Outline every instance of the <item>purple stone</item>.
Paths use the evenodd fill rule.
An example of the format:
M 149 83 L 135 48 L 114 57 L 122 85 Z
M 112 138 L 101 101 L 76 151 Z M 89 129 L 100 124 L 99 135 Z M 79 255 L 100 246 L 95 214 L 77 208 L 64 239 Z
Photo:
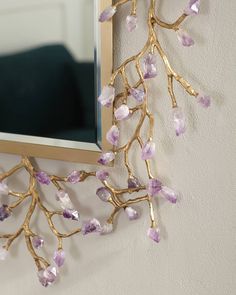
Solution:
M 61 249 L 59 250 L 58 250 L 54 252 L 54 256 L 53 259 L 55 263 L 58 267 L 62 267 L 64 265 L 65 259 L 65 251 Z
M 90 233 L 100 233 L 102 232 L 102 228 L 100 222 L 96 219 L 94 218 L 88 221 L 83 223 L 82 230 L 83 235 L 86 235 Z
M 130 221 L 135 220 L 139 218 L 139 215 L 137 211 L 131 207 L 127 207 L 126 206 L 125 211 Z
M 157 76 L 156 60 L 156 56 L 154 54 L 150 53 L 149 53 L 147 57 L 146 56 L 143 62 L 144 72 L 144 79 L 148 79 L 153 78 Z
M 124 104 L 122 104 L 114 113 L 114 115 L 117 121 L 120 121 L 128 118 L 130 114 L 130 111 L 128 106 Z
M 112 6 L 110 6 L 106 8 L 100 15 L 99 20 L 100 22 L 104 22 L 112 18 L 114 14 L 115 14 L 117 10 L 116 7 Z
M 109 173 L 107 171 L 103 170 L 99 171 L 97 171 L 96 174 L 97 179 L 101 180 L 99 181 L 104 181 L 108 179 L 109 177 Z
M 131 32 L 132 32 L 137 29 L 137 22 L 138 20 L 136 15 L 128 15 L 126 19 L 126 26 L 128 31 Z
M 80 217 L 79 212 L 76 210 L 65 209 L 63 212 L 63 216 L 65 219 L 69 219 L 73 220 L 78 221 Z
M 76 184 L 76 183 L 80 182 L 80 180 L 81 172 L 76 170 L 73 171 L 68 175 L 67 180 L 69 182 L 72 184 Z
M 56 197 L 57 199 L 60 203 L 61 208 L 64 209 L 69 210 L 67 209 L 71 210 L 74 210 L 74 207 L 68 194 L 69 193 L 67 193 L 63 190 L 59 190 L 58 192 L 57 190 Z
M 161 191 L 162 187 L 162 183 L 157 179 L 150 179 L 148 184 L 147 191 L 148 189 L 148 194 L 151 196 L 155 196 Z
M 145 92 L 143 90 L 136 88 L 131 88 L 130 91 L 130 93 L 135 100 L 140 104 L 143 103 L 145 96 Z
M 141 156 L 142 160 L 147 160 L 153 158 L 153 157 L 155 153 L 155 143 L 151 141 L 149 141 L 145 143 L 142 149 L 142 151 Z
M 178 196 L 178 194 L 171 189 L 165 186 L 162 186 L 160 193 L 160 194 L 170 202 L 174 204 L 176 204 Z
M 98 188 L 96 192 L 96 194 L 102 201 L 107 202 L 108 202 L 111 197 L 111 193 L 107 188 L 103 187 L 99 188 Z
M 38 236 L 34 236 L 32 239 L 32 243 L 34 248 L 37 249 L 39 249 L 43 247 L 44 243 L 44 241 L 42 237 Z
M 200 0 L 190 0 L 188 5 L 184 11 L 185 14 L 190 15 L 197 15 L 199 13 L 200 7 Z
M 159 229 L 155 228 L 152 228 L 152 227 L 148 229 L 147 233 L 148 237 L 157 243 L 161 242 L 160 241 L 160 234 Z
M 113 125 L 107 133 L 106 136 L 107 141 L 111 144 L 115 146 L 119 145 L 118 144 L 119 138 L 119 130 L 117 126 L 115 125 Z
M 4 182 L 0 182 L 0 194 L 8 195 L 9 191 L 8 185 Z
M 106 165 L 113 161 L 115 158 L 115 154 L 112 152 L 105 152 L 107 153 L 103 153 L 98 160 L 98 163 L 102 165 Z
M 179 41 L 183 46 L 188 47 L 193 46 L 195 42 L 194 41 L 189 35 L 187 32 L 182 29 L 179 29 L 177 32 L 177 37 Z
M 140 187 L 141 185 L 137 177 L 133 176 L 130 176 L 128 179 L 128 188 L 130 189 Z
M 174 128 L 177 136 L 181 135 L 181 134 L 185 133 L 186 129 L 186 127 L 185 118 L 181 108 L 177 107 L 173 109 L 173 114 L 172 112 L 173 118 Z
M 55 266 L 50 266 L 45 269 L 43 269 L 38 272 L 38 276 L 39 280 L 42 285 L 42 286 L 47 287 L 51 285 L 56 281 L 57 275 L 58 275 L 57 270 Z
M 8 206 L 6 205 L 2 205 L 2 207 L 0 207 L 0 221 L 4 221 L 6 219 L 11 215 L 11 211 L 10 211 Z
M 111 106 L 114 100 L 115 94 L 115 88 L 112 86 L 105 86 L 102 90 L 102 92 L 100 96 L 98 97 L 98 101 L 100 102 L 102 106 L 109 107 Z
M 42 171 L 40 171 L 35 174 L 35 175 L 38 182 L 42 184 L 49 185 L 51 181 L 51 180 L 48 174 Z
M 196 98 L 198 103 L 204 108 L 206 108 L 210 107 L 211 103 L 211 97 L 207 95 L 201 94 L 199 94 Z
M 0 247 L 0 261 L 3 261 L 7 258 L 8 252 L 4 247 Z

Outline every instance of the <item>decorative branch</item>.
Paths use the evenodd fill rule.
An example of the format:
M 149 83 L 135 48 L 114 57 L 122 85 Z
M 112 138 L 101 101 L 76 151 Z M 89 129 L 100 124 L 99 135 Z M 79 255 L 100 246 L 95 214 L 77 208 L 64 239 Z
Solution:
M 157 76 L 156 61 L 158 54 L 163 61 L 165 66 L 168 84 L 168 88 L 173 108 L 174 124 L 176 136 L 185 132 L 185 120 L 182 110 L 178 107 L 173 85 L 175 80 L 185 89 L 188 94 L 195 97 L 202 106 L 206 107 L 210 106 L 210 97 L 199 93 L 180 75 L 173 69 L 159 41 L 157 34 L 158 27 L 176 31 L 179 41 L 185 46 L 193 45 L 193 39 L 179 27 L 189 15 L 198 14 L 200 0 L 190 0 L 189 4 L 182 15 L 173 23 L 169 24 L 159 19 L 156 13 L 156 0 L 150 0 L 147 23 L 149 32 L 147 41 L 141 51 L 123 62 L 113 73 L 109 84 L 104 87 L 98 100 L 105 107 L 113 107 L 113 125 L 107 134 L 107 140 L 114 146 L 112 151 L 104 151 L 97 162 L 105 166 L 115 159 L 116 155 L 120 153 L 124 153 L 124 163 L 128 176 L 127 188 L 115 188 L 109 181 L 109 172 L 102 170 L 92 172 L 80 171 L 73 171 L 67 176 L 49 175 L 45 172 L 36 169 L 28 157 L 23 157 L 20 163 L 8 171 L 0 175 L 0 193 L 16 198 L 11 204 L 0 207 L 0 221 L 4 221 L 13 213 L 15 208 L 23 204 L 26 199 L 30 198 L 31 202 L 23 223 L 14 234 L 1 234 L 0 238 L 5 242 L 0 249 L 0 260 L 5 259 L 12 244 L 20 235 L 24 235 L 27 247 L 36 265 L 40 282 L 45 287 L 52 284 L 56 280 L 59 268 L 65 263 L 65 253 L 63 249 L 63 240 L 81 232 L 84 235 L 96 232 L 103 235 L 112 232 L 114 220 L 121 209 L 125 211 L 130 220 L 136 220 L 139 216 L 138 212 L 130 206 L 145 201 L 149 209 L 150 227 L 146 233 L 153 241 L 160 242 L 158 223 L 155 217 L 153 202 L 153 196 L 161 195 L 171 203 L 176 203 L 178 195 L 171 189 L 163 185 L 161 181 L 154 177 L 149 164 L 155 153 L 155 144 L 153 140 L 154 118 L 148 107 L 148 90 L 146 81 Z M 75 208 L 69 196 L 61 186 L 66 183 L 75 184 L 85 181 L 90 177 L 96 178 L 101 183 L 101 187 L 97 190 L 96 194 L 102 201 L 110 204 L 113 208 L 111 213 L 108 217 L 106 223 L 102 225 L 96 218 L 92 218 L 70 233 L 60 233 L 55 226 L 53 220 L 55 216 L 64 217 L 65 219 L 79 221 L 79 213 Z M 31 230 L 31 219 L 36 209 L 43 212 L 52 233 L 57 240 L 58 246 L 53 256 L 54 265 L 36 253 L 44 244 L 43 238 Z M 126 20 L 127 29 L 130 33 L 137 28 L 138 20 L 136 15 L 137 7 L 137 0 L 121 0 L 104 10 L 98 19 L 102 22 L 110 20 L 120 6 L 130 2 L 131 6 L 131 11 Z M 145 162 L 148 180 L 148 184 L 143 185 L 135 175 L 128 154 L 136 141 L 141 149 L 140 158 Z M 54 185 L 56 189 L 56 198 L 62 210 L 51 211 L 45 207 L 37 187 L 37 182 L 43 185 Z M 29 175 L 29 183 L 27 191 L 22 193 L 10 191 L 5 180 L 21 169 L 25 169 Z M 120 133 L 119 128 L 123 121 L 131 118 L 135 113 L 139 113 L 139 120 L 132 136 L 125 145 L 119 146 Z M 129 79 L 127 68 L 130 64 L 134 64 L 139 79 L 132 85 Z M 114 86 L 118 76 L 121 76 L 123 83 L 123 90 L 116 94 Z M 141 132 L 146 118 L 149 123 L 147 138 L 143 140 Z M 136 101 L 136 106 L 132 108 L 127 107 L 129 100 Z M 135 197 L 136 192 L 144 192 L 143 196 Z M 125 200 L 126 194 L 130 195 L 131 199 Z

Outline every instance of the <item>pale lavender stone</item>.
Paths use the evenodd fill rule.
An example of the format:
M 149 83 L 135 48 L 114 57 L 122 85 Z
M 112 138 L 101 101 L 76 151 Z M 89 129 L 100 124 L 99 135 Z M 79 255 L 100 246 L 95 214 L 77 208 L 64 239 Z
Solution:
M 131 207 L 127 207 L 126 206 L 125 211 L 130 221 L 135 220 L 139 218 L 139 215 L 137 211 Z
M 60 190 L 58 191 L 57 191 L 56 195 L 57 199 L 59 202 L 62 209 L 70 210 L 74 210 L 74 207 L 68 194 L 68 192 L 67 194 L 64 190 Z
M 92 233 L 101 233 L 102 229 L 100 222 L 95 218 L 92 219 L 88 221 L 83 223 L 82 228 L 82 234 L 85 235 Z
M 53 260 L 58 267 L 62 267 L 64 265 L 65 259 L 65 251 L 61 249 L 54 252 Z
M 119 108 L 115 110 L 114 115 L 116 119 L 117 120 L 119 120 L 117 121 L 123 120 L 129 117 L 130 113 L 129 107 L 127 105 L 123 104 L 119 107 Z
M 151 196 L 155 196 L 161 191 L 162 187 L 162 183 L 157 179 L 150 179 L 148 184 L 147 191 L 148 189 L 148 194 Z
M 2 205 L 0 208 L 0 221 L 3 221 L 8 218 L 11 214 L 11 213 L 8 206 L 6 205 Z
M 130 91 L 130 93 L 135 100 L 140 104 L 143 103 L 145 96 L 145 92 L 143 90 L 136 88 L 131 88 Z
M 108 179 L 109 177 L 109 173 L 108 172 L 104 170 L 99 170 L 101 171 L 97 171 L 96 174 L 97 179 L 101 180 L 99 181 L 104 181 Z
M 97 189 L 96 194 L 102 201 L 107 202 L 111 197 L 111 193 L 108 189 L 104 187 L 101 187 Z
M 98 100 L 102 106 L 109 107 L 111 106 L 114 100 L 115 96 L 115 88 L 112 86 L 104 86 L 103 90 L 102 88 L 102 92 L 101 94 L 98 98 Z
M 154 241 L 154 242 L 159 243 L 160 241 L 160 234 L 159 229 L 150 227 L 147 232 L 148 237 Z
M 37 249 L 39 249 L 43 247 L 44 243 L 44 239 L 42 237 L 38 236 L 34 236 L 32 239 L 32 243 L 34 248 Z
M 58 275 L 57 270 L 55 266 L 50 266 L 45 269 L 43 269 L 38 272 L 38 276 L 39 280 L 42 285 L 42 286 L 47 287 L 51 285 L 56 281 L 57 275 Z
M 147 160 L 153 158 L 153 157 L 155 153 L 155 143 L 153 141 L 149 141 L 145 143 L 142 149 L 142 151 L 141 156 L 142 160 Z
M 0 247 L 0 261 L 2 261 L 6 260 L 8 253 L 8 252 L 4 247 Z
M 119 145 L 118 144 L 120 131 L 119 133 L 119 131 L 118 127 L 115 125 L 113 125 L 107 133 L 106 136 L 107 141 L 111 144 L 115 146 Z
M 106 8 L 100 15 L 99 20 L 100 22 L 104 22 L 111 19 L 116 12 L 117 11 L 116 7 L 112 6 L 110 6 Z
M 197 15 L 199 13 L 200 7 L 200 0 L 190 0 L 188 6 L 185 8 L 184 13 L 188 15 Z
M 80 217 L 79 212 L 76 210 L 65 209 L 63 212 L 63 216 L 65 219 L 69 219 L 77 221 L 79 221 Z
M 69 182 L 72 184 L 76 184 L 76 183 L 80 182 L 81 172 L 76 170 L 73 171 L 68 175 L 67 180 Z
M 196 98 L 198 103 L 204 108 L 206 108 L 210 107 L 211 103 L 211 97 L 207 95 L 201 94 L 199 94 Z
M 8 195 L 9 191 L 9 189 L 8 185 L 4 182 L 0 182 L 0 194 Z
M 128 179 L 128 188 L 130 189 L 140 187 L 141 185 L 137 177 L 133 176 L 130 176 Z
M 148 79 L 153 78 L 157 76 L 156 60 L 156 56 L 154 54 L 150 53 L 145 57 L 145 58 L 143 62 L 144 74 L 144 79 Z
M 103 235 L 105 235 L 111 233 L 113 230 L 113 224 L 108 222 L 106 222 L 102 227 L 100 234 Z
M 178 196 L 178 194 L 176 192 L 169 188 L 165 186 L 162 186 L 160 193 L 160 194 L 170 202 L 174 204 L 176 204 Z
M 102 165 L 106 165 L 113 161 L 115 158 L 115 154 L 112 152 L 105 152 L 107 153 L 103 153 L 98 160 L 98 163 Z
M 184 133 L 185 133 L 186 129 L 186 126 L 185 117 L 183 113 L 181 108 L 179 107 L 175 107 L 172 112 L 173 118 L 173 122 L 176 135 L 179 136 Z
M 128 31 L 131 32 L 132 32 L 137 29 L 137 22 L 138 20 L 136 15 L 128 15 L 126 19 L 126 26 Z
M 183 29 L 179 29 L 177 32 L 177 37 L 179 41 L 183 46 L 188 47 L 193 46 L 195 42 L 194 41 L 190 35 L 185 31 Z
M 38 182 L 42 184 L 49 185 L 51 181 L 51 180 L 48 174 L 42 171 L 40 171 L 36 173 L 35 176 Z

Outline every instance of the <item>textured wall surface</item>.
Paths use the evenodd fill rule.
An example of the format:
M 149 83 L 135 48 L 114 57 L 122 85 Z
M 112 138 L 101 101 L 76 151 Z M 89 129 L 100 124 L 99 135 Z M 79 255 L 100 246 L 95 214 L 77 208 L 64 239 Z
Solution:
M 106 237 L 89 236 L 85 238 L 78 236 L 66 242 L 67 264 L 62 272 L 60 282 L 50 289 L 43 289 L 38 283 L 33 262 L 27 251 L 22 239 L 12 247 L 12 253 L 5 262 L 0 264 L 0 275 L 1 293 L 12 295 L 48 294 L 123 295 L 133 294 L 140 295 L 146 294 L 153 295 L 235 295 L 236 253 L 236 224 L 235 220 L 236 204 L 236 185 L 235 181 L 236 169 L 236 118 L 235 114 L 236 106 L 235 92 L 236 58 L 235 50 L 236 42 L 235 17 L 236 1 L 206 0 L 202 2 L 201 15 L 188 20 L 184 25 L 195 39 L 196 45 L 190 49 L 183 48 L 179 45 L 174 32 L 161 32 L 160 37 L 175 68 L 196 87 L 212 95 L 214 99 L 212 106 L 209 110 L 202 109 L 177 85 L 176 92 L 179 103 L 188 115 L 188 130 L 182 138 L 175 137 L 170 120 L 170 101 L 167 93 L 166 82 L 161 62 L 159 77 L 149 85 L 152 91 L 151 108 L 155 114 L 156 122 L 155 139 L 157 143 L 157 153 L 154 163 L 159 176 L 169 185 L 181 192 L 181 200 L 175 207 L 163 201 L 156 202 L 162 236 L 162 241 L 158 245 L 146 239 L 146 231 L 148 227 L 147 208 L 141 205 L 142 218 L 135 222 L 128 222 L 123 212 L 116 226 L 116 232 Z M 117 64 L 141 48 L 147 38 L 143 19 L 146 15 L 146 0 L 139 3 L 138 12 L 140 20 L 139 28 L 136 34 L 128 35 L 124 27 L 124 21 L 128 11 L 122 8 L 116 16 L 115 25 L 115 59 Z M 98 184 L 91 180 L 69 190 L 71 194 L 76 193 L 83 217 L 94 215 L 102 220 L 109 211 L 93 195 Z M 74 169 L 93 169 L 87 166 L 38 159 L 37 162 L 42 169 L 52 173 L 65 174 Z M 161 0 L 159 13 L 165 20 L 174 21 L 188 0 Z M 53 251 L 56 243 L 49 234 L 45 222 L 41 218 L 38 226 L 47 239 L 48 252 Z M 5 170 L 15 164 L 19 158 L 15 156 L 0 154 L 0 167 Z M 123 169 L 117 166 L 117 174 L 112 176 L 116 183 L 123 181 L 122 173 Z M 22 188 L 25 175 L 21 174 L 11 184 Z M 46 188 L 44 197 L 54 202 L 54 189 Z M 0 227 L 11 231 L 17 225 L 5 223 Z M 12 220 L 18 223 L 23 209 Z M 142 164 L 137 159 L 135 167 L 142 168 Z M 145 179 L 140 168 L 139 177 Z

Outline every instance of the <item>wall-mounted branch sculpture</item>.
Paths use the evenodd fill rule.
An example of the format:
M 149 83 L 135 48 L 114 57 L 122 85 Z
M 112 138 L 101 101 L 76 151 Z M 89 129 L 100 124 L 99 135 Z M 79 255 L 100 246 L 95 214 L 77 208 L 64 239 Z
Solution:
M 109 234 L 113 229 L 113 221 L 119 211 L 123 208 L 131 221 L 138 218 L 138 213 L 131 206 L 137 203 L 144 202 L 148 204 L 150 215 L 150 227 L 147 234 L 155 242 L 160 242 L 160 235 L 157 221 L 154 215 L 153 197 L 160 194 L 172 203 L 176 203 L 177 195 L 173 190 L 165 186 L 152 174 L 149 161 L 155 154 L 155 145 L 153 138 L 154 117 L 148 108 L 148 91 L 146 80 L 153 78 L 157 75 L 156 59 L 159 54 L 165 65 L 169 92 L 173 109 L 173 118 L 176 135 L 181 135 L 185 130 L 185 122 L 184 115 L 178 106 L 174 92 L 173 85 L 175 80 L 204 107 L 208 107 L 210 103 L 210 97 L 196 92 L 186 80 L 175 71 L 168 60 L 166 53 L 162 48 L 157 35 L 157 27 L 176 31 L 179 40 L 183 46 L 190 46 L 195 44 L 189 35 L 179 27 L 189 15 L 198 14 L 199 10 L 200 0 L 191 0 L 181 16 L 174 23 L 169 24 L 160 20 L 156 13 L 156 0 L 150 0 L 147 23 L 149 32 L 147 41 L 142 50 L 122 63 L 113 73 L 109 84 L 104 87 L 98 100 L 104 107 L 113 107 L 113 125 L 107 134 L 107 139 L 114 147 L 112 151 L 105 151 L 97 161 L 105 166 L 115 159 L 116 155 L 120 153 L 124 153 L 124 163 L 128 173 L 128 183 L 126 188 L 117 188 L 110 184 L 108 171 L 100 170 L 96 172 L 74 171 L 66 177 L 53 176 L 36 169 L 28 157 L 23 156 L 21 162 L 9 171 L 0 175 L 0 193 L 17 199 L 8 205 L 3 204 L 0 208 L 0 221 L 3 221 L 13 214 L 16 207 L 21 206 L 26 199 L 30 198 L 31 202 L 23 223 L 14 233 L 0 235 L 4 243 L 0 250 L 0 260 L 4 260 L 12 244 L 20 235 L 24 236 L 27 247 L 34 260 L 38 270 L 38 276 L 41 284 L 45 287 L 52 284 L 57 278 L 59 268 L 64 264 L 65 254 L 63 247 L 63 240 L 80 232 L 84 235 L 95 232 L 102 234 Z M 76 184 L 85 180 L 89 177 L 95 177 L 102 185 L 95 194 L 103 201 L 112 205 L 113 209 L 105 224 L 101 225 L 97 219 L 93 218 L 83 223 L 81 227 L 71 232 L 65 234 L 58 231 L 55 226 L 53 220 L 54 216 L 60 216 L 66 219 L 79 220 L 79 213 L 74 207 L 69 196 L 63 188 L 63 183 Z M 37 208 L 44 213 L 51 231 L 58 241 L 58 247 L 53 256 L 54 263 L 52 264 L 37 253 L 39 248 L 43 246 L 43 238 L 31 229 L 31 218 Z M 136 4 L 138 0 L 121 0 L 104 11 L 99 18 L 101 22 L 110 20 L 120 6 L 130 2 L 131 6 L 131 12 L 127 19 L 127 28 L 130 33 L 137 28 Z M 142 185 L 136 176 L 129 160 L 129 151 L 136 141 L 140 147 L 140 158 L 145 161 L 148 179 L 147 184 Z M 57 191 L 57 199 L 62 210 L 51 211 L 44 206 L 38 190 L 37 183 L 45 185 L 53 184 Z M 16 192 L 9 189 L 5 180 L 20 169 L 25 169 L 29 175 L 29 185 L 26 192 Z M 130 120 L 134 113 L 141 114 L 133 135 L 125 145 L 119 145 L 120 132 L 119 127 L 123 120 Z M 127 71 L 127 67 L 131 64 L 135 66 L 138 77 L 135 85 L 131 85 Z M 114 84 L 118 76 L 122 78 L 123 88 L 122 92 L 115 94 Z M 142 138 L 141 133 L 146 117 L 149 122 L 149 130 L 147 140 Z M 131 109 L 128 105 L 129 100 L 136 102 L 136 106 Z M 134 193 L 143 191 L 143 195 L 134 197 Z M 130 194 L 132 198 L 125 200 L 124 194 Z

